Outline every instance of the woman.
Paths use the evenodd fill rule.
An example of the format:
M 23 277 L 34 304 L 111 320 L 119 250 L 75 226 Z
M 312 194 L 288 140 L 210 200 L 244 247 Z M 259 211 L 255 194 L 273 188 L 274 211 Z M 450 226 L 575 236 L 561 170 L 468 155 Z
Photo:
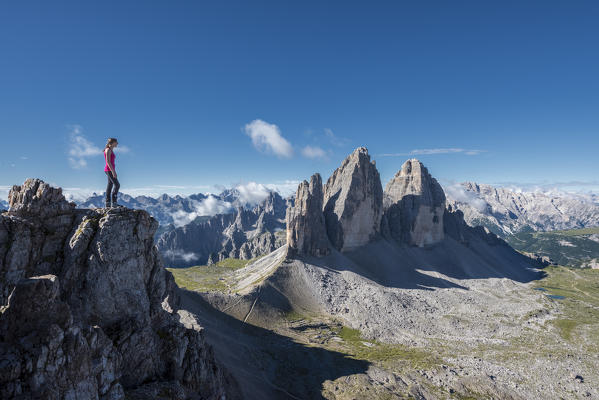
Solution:
M 104 170 L 108 178 L 108 182 L 106 190 L 105 208 L 114 207 L 118 207 L 122 205 L 117 204 L 117 197 L 120 186 L 115 168 L 115 158 L 114 149 L 118 146 L 118 142 L 116 138 L 109 138 L 104 150 L 104 155 L 106 163 Z

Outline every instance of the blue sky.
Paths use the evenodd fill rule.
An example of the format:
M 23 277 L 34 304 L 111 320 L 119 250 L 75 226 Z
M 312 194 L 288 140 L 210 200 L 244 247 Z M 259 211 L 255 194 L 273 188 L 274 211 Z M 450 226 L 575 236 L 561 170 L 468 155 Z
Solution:
M 385 183 L 408 157 L 417 157 L 443 182 L 471 180 L 488 183 L 557 184 L 570 188 L 575 181 L 581 189 L 599 188 L 599 3 L 595 1 L 459 2 L 237 2 L 127 1 L 109 2 L 4 2 L 0 7 L 0 130 L 4 150 L 0 163 L 0 189 L 35 176 L 65 188 L 102 191 L 105 186 L 102 153 L 94 153 L 112 135 L 128 150 L 116 156 L 122 192 L 190 193 L 248 182 L 290 186 L 318 171 L 326 179 L 346 155 L 359 145 L 368 147 Z

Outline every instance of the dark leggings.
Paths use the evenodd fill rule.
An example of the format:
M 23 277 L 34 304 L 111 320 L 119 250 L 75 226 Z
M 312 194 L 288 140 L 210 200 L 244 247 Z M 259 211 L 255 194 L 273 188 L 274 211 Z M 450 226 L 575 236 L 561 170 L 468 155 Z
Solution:
M 108 181 L 106 191 L 106 201 L 107 203 L 111 201 L 114 203 L 118 202 L 117 201 L 117 196 L 120 186 L 120 184 L 117 178 L 113 177 L 112 172 L 110 171 L 105 171 L 105 172 L 108 177 Z

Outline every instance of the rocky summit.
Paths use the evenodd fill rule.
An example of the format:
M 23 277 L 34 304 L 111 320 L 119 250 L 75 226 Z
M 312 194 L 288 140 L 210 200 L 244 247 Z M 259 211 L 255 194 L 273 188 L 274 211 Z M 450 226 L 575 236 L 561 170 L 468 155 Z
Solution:
M 300 254 L 319 256 L 325 255 L 329 253 L 329 242 L 327 237 L 324 216 L 322 212 L 323 202 L 322 181 L 319 173 L 312 175 L 310 182 L 305 181 L 301 182 L 296 193 L 295 206 L 289 208 L 286 219 L 287 231 L 287 242 L 291 252 L 296 252 Z
M 374 162 L 371 162 L 366 148 L 360 147 L 347 157 L 328 180 L 323 189 L 319 188 L 321 180 L 319 174 L 314 175 L 309 184 L 306 180 L 298 186 L 295 203 L 287 210 L 287 244 L 291 254 L 322 256 L 329 253 L 325 249 L 328 237 L 329 246 L 343 252 L 349 252 L 383 237 L 400 245 L 423 247 L 430 246 L 440 242 L 448 235 L 464 245 L 475 236 L 491 244 L 506 244 L 484 227 L 472 227 L 466 224 L 462 212 L 446 205 L 446 198 L 442 187 L 417 158 L 408 160 L 387 184 L 383 193 L 379 175 Z M 319 208 L 321 194 L 323 198 L 321 212 Z M 323 216 L 325 237 L 322 226 Z
M 370 162 L 370 157 L 366 148 L 360 147 L 347 157 L 328 179 L 324 188 L 324 215 L 326 223 L 328 237 L 335 248 L 342 251 L 354 249 L 367 243 L 380 233 L 380 224 L 383 212 L 382 206 L 383 194 L 379 175 L 374 162 Z
M 192 314 L 180 307 L 178 293 L 171 274 L 165 270 L 152 238 L 158 224 L 147 212 L 123 208 L 107 209 L 76 209 L 74 204 L 66 201 L 60 188 L 54 188 L 38 179 L 27 179 L 23 185 L 13 187 L 9 195 L 9 210 L 0 216 L 0 398 L 87 399 L 138 399 L 159 398 L 178 399 L 191 398 L 224 399 L 232 383 L 214 358 L 212 348 L 205 343 L 203 331 Z
M 439 242 L 444 238 L 443 217 L 445 209 L 445 196 L 443 190 L 435 178 L 431 177 L 426 167 L 416 159 L 410 159 L 403 164 L 401 168 L 387 184 L 384 193 L 384 204 L 390 236 L 398 242 L 403 242 L 421 247 Z

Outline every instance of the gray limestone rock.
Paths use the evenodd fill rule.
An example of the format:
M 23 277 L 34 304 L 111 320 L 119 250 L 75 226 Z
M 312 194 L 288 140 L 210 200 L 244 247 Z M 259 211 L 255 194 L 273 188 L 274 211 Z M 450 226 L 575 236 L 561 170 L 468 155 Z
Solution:
M 265 200 L 252 209 L 247 209 L 241 206 L 236 209 L 235 213 L 227 214 L 219 214 L 212 217 L 201 217 L 187 225 L 164 232 L 157 240 L 157 246 L 166 263 L 170 266 L 185 266 L 212 263 L 231 257 L 245 259 L 251 259 L 271 252 L 285 244 L 285 214 L 288 202 L 275 192 L 271 192 Z
M 288 250 L 291 255 L 307 255 L 322 256 L 329 253 L 329 244 L 326 232 L 324 215 L 322 211 L 323 203 L 323 199 L 322 180 L 320 174 L 316 173 L 311 177 L 310 182 L 304 181 L 299 184 L 296 195 L 294 206 L 288 208 L 286 217 Z
M 496 246 L 497 245 L 508 246 L 506 242 L 488 229 L 487 227 L 479 226 L 472 227 L 465 222 L 463 211 L 454 209 L 451 205 L 448 205 L 444 215 L 444 227 L 446 236 L 448 236 L 465 245 L 469 245 L 472 240 L 477 238 L 481 239 L 490 245 Z
M 4 360 L 0 372 L 0 398 L 47 398 L 124 399 L 125 395 L 138 393 L 148 386 L 159 386 L 180 399 L 196 396 L 218 400 L 227 394 L 225 373 L 213 357 L 212 349 L 204 342 L 202 328 L 192 321 L 193 316 L 179 309 L 179 299 L 172 275 L 164 269 L 152 237 L 158 224 L 147 212 L 123 208 L 90 210 L 76 209 L 64 199 L 60 189 L 51 187 L 40 180 L 28 179 L 23 186 L 14 186 L 10 193 L 10 210 L 0 216 L 0 359 Z
M 534 190 L 526 191 L 504 187 L 499 187 L 471 182 L 446 186 L 447 203 L 455 209 L 461 210 L 467 223 L 471 225 L 486 225 L 490 230 L 503 237 L 523 231 L 544 231 L 574 229 L 599 226 L 599 202 L 596 195 L 591 194 L 573 193 L 555 190 L 547 191 Z
M 16 185 L 9 191 L 9 210 L 14 215 L 37 215 L 41 217 L 47 217 L 70 212 L 76 207 L 75 203 L 67 202 L 62 193 L 62 188 L 54 188 L 39 179 L 28 178 L 21 187 Z
M 324 189 L 324 212 L 327 234 L 333 246 L 340 251 L 352 250 L 369 242 L 380 234 L 381 221 L 383 212 L 383 193 L 379 175 L 374 162 L 370 162 L 370 157 L 366 148 L 360 147 L 347 157 L 328 179 Z
M 400 243 L 404 243 L 421 247 L 439 242 L 444 239 L 444 227 L 445 195 L 440 185 L 429 173 L 422 163 L 416 159 L 410 159 L 403 164 L 401 168 L 386 186 L 384 193 L 384 203 L 386 220 L 391 238 Z

